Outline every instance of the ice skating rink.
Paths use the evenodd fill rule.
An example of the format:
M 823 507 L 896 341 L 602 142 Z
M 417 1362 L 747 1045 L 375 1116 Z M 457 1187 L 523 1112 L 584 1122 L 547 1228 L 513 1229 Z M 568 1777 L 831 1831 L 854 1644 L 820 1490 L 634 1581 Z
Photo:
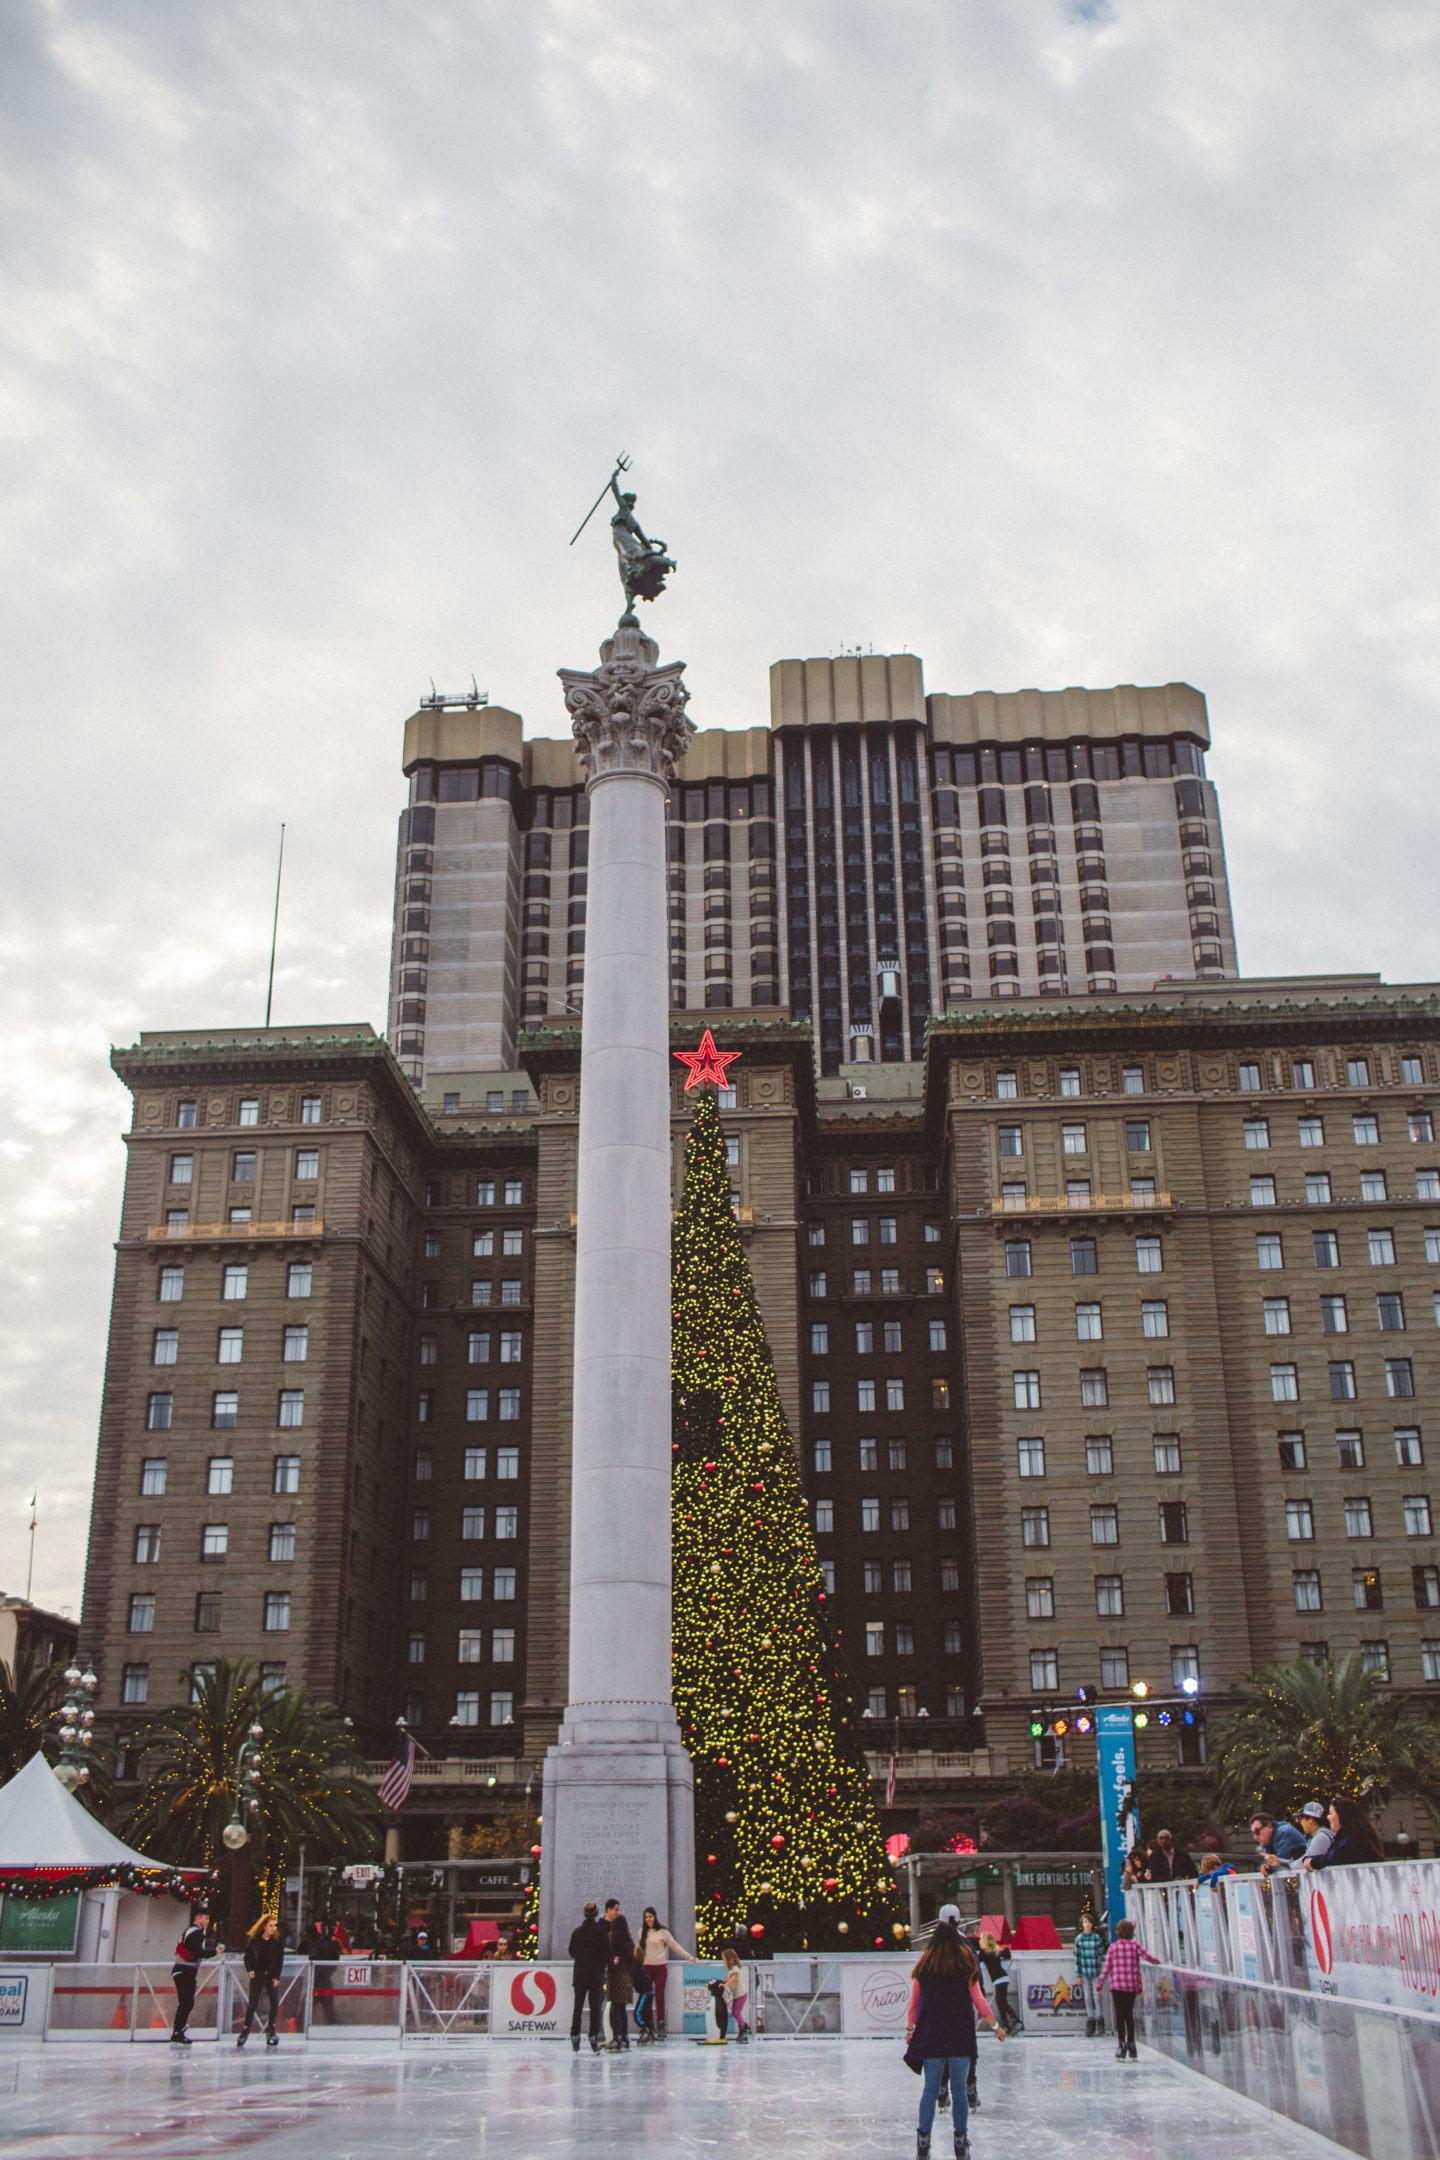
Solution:
M 0 2152 L 9 2160 L 179 2160 L 212 2155 L 253 2156 L 253 2160 L 425 2160 L 466 2154 L 478 2160 L 592 2160 L 608 2154 L 686 2160 L 728 2154 L 790 2160 L 913 2157 L 918 2082 L 886 2043 L 773 2041 L 721 2048 L 674 2039 L 663 2047 L 598 2058 L 549 2042 L 283 2045 L 275 2051 L 198 2042 L 186 2052 L 168 2046 L 0 2043 Z M 1116 2160 L 1313 2160 L 1338 2148 L 1241 2102 L 1143 2048 L 1137 2064 L 1117 2064 L 1108 2041 L 1057 2040 L 981 2046 L 981 2110 L 970 2122 L 976 2160 L 1073 2160 L 1082 2149 Z M 935 2160 L 951 2160 L 949 2116 L 940 2116 L 933 2141 Z

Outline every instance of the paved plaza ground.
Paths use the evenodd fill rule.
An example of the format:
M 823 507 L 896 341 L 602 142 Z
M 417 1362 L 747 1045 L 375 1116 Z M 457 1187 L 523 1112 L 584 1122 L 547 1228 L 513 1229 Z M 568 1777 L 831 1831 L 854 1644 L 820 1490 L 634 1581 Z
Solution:
M 721 2049 L 687 2041 L 600 2060 L 551 2043 L 290 2045 L 268 2053 L 200 2043 L 183 2053 L 166 2045 L 16 2044 L 0 2048 L 0 2153 L 15 2160 L 194 2160 L 213 2155 L 244 2155 L 256 2160 L 420 2160 L 468 2154 L 484 2160 L 597 2160 L 597 2156 L 690 2160 L 733 2154 L 751 2160 L 834 2160 L 858 2154 L 912 2156 L 918 2083 L 888 2044 L 774 2041 Z M 984 2047 L 981 2059 L 982 2110 L 971 2123 L 975 2160 L 1072 2160 L 1083 2150 L 1114 2160 L 1315 2160 L 1338 2149 L 1254 2109 L 1144 2050 L 1137 2065 L 1117 2065 L 1107 2043 L 1057 2040 Z M 951 2160 L 948 2116 L 936 2124 L 935 2160 Z

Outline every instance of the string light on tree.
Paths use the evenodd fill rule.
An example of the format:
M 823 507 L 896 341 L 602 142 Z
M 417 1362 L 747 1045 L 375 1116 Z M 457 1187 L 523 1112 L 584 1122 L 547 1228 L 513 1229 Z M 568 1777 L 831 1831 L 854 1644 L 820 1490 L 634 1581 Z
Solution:
M 744 1928 L 775 1948 L 838 1944 L 854 1925 L 867 1940 L 901 1925 L 844 1668 L 830 1636 L 824 1582 L 764 1326 L 734 1212 L 716 1093 L 738 1053 L 717 1051 L 708 1029 L 697 1052 L 682 1054 L 699 1094 L 687 1143 L 684 1189 L 673 1244 L 672 1335 L 674 1482 L 674 1700 L 693 1765 L 701 1899 L 696 1916 L 699 1946 L 714 1952 Z

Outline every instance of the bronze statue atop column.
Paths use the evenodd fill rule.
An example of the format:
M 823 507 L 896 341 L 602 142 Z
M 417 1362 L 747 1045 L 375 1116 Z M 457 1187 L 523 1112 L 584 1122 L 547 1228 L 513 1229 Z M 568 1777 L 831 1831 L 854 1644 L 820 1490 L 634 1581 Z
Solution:
M 636 495 L 630 492 L 621 493 L 618 484 L 620 474 L 629 469 L 629 457 L 620 456 L 608 483 L 608 491 L 614 495 L 616 510 L 610 521 L 618 568 L 626 603 L 621 626 L 639 627 L 634 608 L 637 598 L 652 602 L 665 588 L 667 576 L 677 568 L 663 541 L 648 537 L 635 514 Z M 604 497 L 604 490 L 571 541 L 572 546 Z

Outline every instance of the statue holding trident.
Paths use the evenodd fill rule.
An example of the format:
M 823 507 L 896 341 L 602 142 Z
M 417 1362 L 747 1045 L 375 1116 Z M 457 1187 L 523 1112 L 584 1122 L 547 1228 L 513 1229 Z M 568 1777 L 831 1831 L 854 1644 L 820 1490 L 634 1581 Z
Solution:
M 636 495 L 619 491 L 619 474 L 628 470 L 631 462 L 627 455 L 620 455 L 608 483 L 572 538 L 572 547 L 604 499 L 605 491 L 613 494 L 617 508 L 611 519 L 612 539 L 617 553 L 617 565 L 627 605 L 621 624 L 639 627 L 634 611 L 636 598 L 652 601 L 665 589 L 666 578 L 677 566 L 667 553 L 665 542 L 647 537 L 635 514 Z

